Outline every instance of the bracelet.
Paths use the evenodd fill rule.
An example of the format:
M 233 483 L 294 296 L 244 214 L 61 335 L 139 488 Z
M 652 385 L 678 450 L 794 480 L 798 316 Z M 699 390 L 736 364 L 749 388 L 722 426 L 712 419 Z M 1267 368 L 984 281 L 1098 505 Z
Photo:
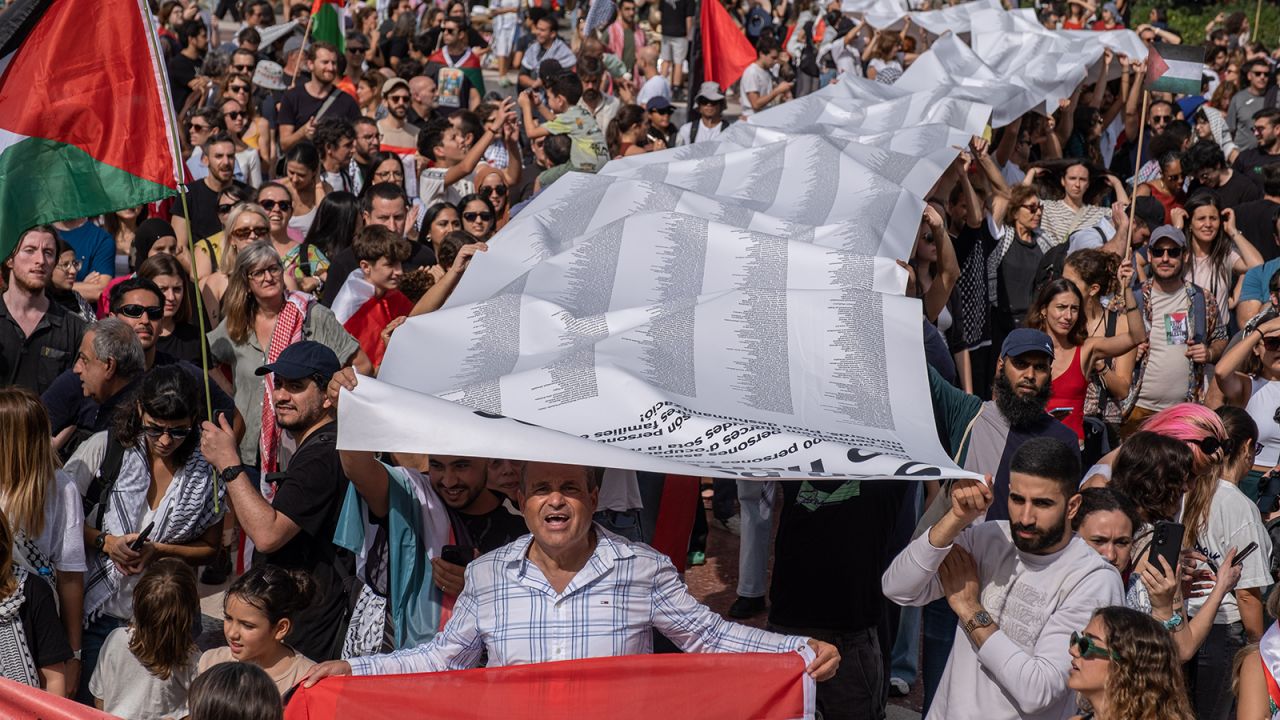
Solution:
M 1131 312 L 1138 310 L 1138 306 L 1136 304 L 1134 305 L 1125 307 L 1125 311 L 1126 313 Z
M 1183 618 L 1181 612 L 1175 610 L 1173 616 L 1169 619 L 1163 622 L 1165 629 L 1171 632 L 1176 632 L 1183 624 Z

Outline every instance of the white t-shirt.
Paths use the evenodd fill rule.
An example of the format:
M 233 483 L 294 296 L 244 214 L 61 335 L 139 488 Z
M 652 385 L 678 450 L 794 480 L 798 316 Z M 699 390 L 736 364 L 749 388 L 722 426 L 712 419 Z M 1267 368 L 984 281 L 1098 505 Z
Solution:
M 631 470 L 606 469 L 601 484 L 598 501 L 598 510 L 609 510 L 622 512 L 643 508 L 636 472 Z
M 445 202 L 456 204 L 465 196 L 474 192 L 474 175 L 469 175 L 446 187 L 444 181 L 447 169 L 434 167 L 425 169 L 419 177 L 418 188 L 419 196 L 425 207 L 429 208 L 436 203 Z
M 1264 588 L 1272 583 L 1269 570 L 1272 546 L 1269 534 L 1261 519 L 1257 506 L 1232 483 L 1220 478 L 1212 498 L 1206 531 L 1195 543 L 1195 548 L 1220 567 L 1228 550 L 1234 546 L 1238 552 L 1251 542 L 1258 543 L 1258 549 L 1243 561 L 1241 577 L 1236 589 Z M 1226 593 L 1215 616 L 1214 624 L 1228 624 L 1240 621 L 1240 614 L 1234 593 Z M 1202 608 L 1205 598 L 1188 598 L 1186 602 L 1188 614 L 1193 616 Z
M 73 477 L 59 469 L 55 474 L 55 480 L 52 494 L 45 499 L 43 526 L 40 535 L 33 541 L 40 552 L 47 557 L 57 571 L 74 572 L 83 572 L 87 570 L 83 536 L 84 517 L 81 496 Z M 22 556 L 20 552 L 14 557 L 21 563 Z M 29 564 L 22 564 L 30 570 L 34 570 Z
M 167 680 L 162 680 L 149 672 L 137 659 L 128 648 L 131 631 L 127 628 L 117 628 L 107 638 L 102 648 L 89 687 L 91 694 L 103 701 L 103 709 L 108 713 L 133 720 L 160 720 L 164 718 L 181 718 L 187 714 L 187 693 L 195 673 L 200 653 L 193 647 L 186 668 L 175 670 Z
M 762 97 L 771 92 L 774 86 L 774 79 L 771 73 L 754 62 L 744 70 L 740 83 L 742 102 L 741 117 L 748 117 L 757 112 L 752 109 L 747 93 L 753 92 L 757 93 Z M 701 130 L 698 135 L 701 139 Z
M 716 140 L 722 131 L 720 122 L 711 127 L 702 124 L 698 131 L 696 142 L 702 142 Z M 691 138 L 693 123 L 687 123 L 679 129 L 677 136 L 677 146 L 688 145 L 692 143 Z M 701 118 L 697 118 L 694 122 L 701 122 Z

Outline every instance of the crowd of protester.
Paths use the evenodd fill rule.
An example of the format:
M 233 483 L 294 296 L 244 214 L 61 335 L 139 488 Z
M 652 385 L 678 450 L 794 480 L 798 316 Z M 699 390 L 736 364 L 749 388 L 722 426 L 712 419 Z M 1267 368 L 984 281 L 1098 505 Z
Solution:
M 1031 113 L 973 140 L 933 188 L 909 259 L 908 293 L 921 299 L 930 391 L 940 442 L 957 464 L 987 481 L 714 481 L 710 522 L 741 536 L 733 619 L 767 618 L 764 629 L 729 622 L 693 599 L 679 573 L 706 561 L 708 520 L 700 498 L 687 554 L 652 550 L 662 475 L 487 458 L 337 450 L 339 391 L 377 373 L 392 334 L 408 318 L 441 308 L 471 261 L 531 199 L 569 171 L 595 172 L 612 159 L 715 139 L 735 122 L 850 75 L 892 85 L 930 44 L 920 28 L 876 29 L 832 3 L 749 0 L 728 6 L 758 54 L 733 88 L 689 80 L 693 0 L 621 1 L 606 28 L 584 32 L 585 9 L 546 1 L 352 3 L 344 47 L 301 38 L 311 4 L 223 0 L 214 11 L 187 0 L 154 5 L 191 183 L 185 198 L 27 229 L 3 265 L 0 334 L 0 675 L 129 718 L 276 718 L 288 689 L 330 675 L 417 672 L 657 651 L 784 652 L 808 646 L 823 718 L 883 718 L 888 698 L 921 686 L 927 718 L 1266 718 L 1276 711 L 1262 638 L 1280 612 L 1273 535 L 1280 524 L 1280 128 L 1276 54 L 1252 39 L 1244 14 L 1217 17 L 1200 37 L 1179 37 L 1160 10 L 1137 19 L 1128 3 L 1044 3 L 1036 12 L 1049 29 L 1135 29 L 1143 41 L 1204 45 L 1206 61 L 1199 95 L 1143 97 L 1145 62 L 1106 52 L 1100 81 L 1083 84 L 1050 115 Z M 230 583 L 223 602 L 223 644 L 200 653 L 199 586 Z

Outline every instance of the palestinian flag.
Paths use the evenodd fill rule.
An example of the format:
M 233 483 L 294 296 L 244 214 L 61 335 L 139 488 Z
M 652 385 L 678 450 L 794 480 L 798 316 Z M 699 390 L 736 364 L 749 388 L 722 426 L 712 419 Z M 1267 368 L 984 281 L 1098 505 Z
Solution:
M 1166 92 L 1193 96 L 1201 93 L 1204 64 L 1204 47 L 1196 45 L 1179 45 L 1155 43 L 1150 46 L 1147 62 L 1146 87 L 1151 92 Z
M 182 171 L 168 118 L 172 117 L 159 45 L 144 0 L 17 0 L 0 15 L 0 257 L 8 256 L 21 233 L 33 225 L 94 216 L 175 196 Z
M 481 64 L 469 46 L 461 57 L 450 60 L 446 58 L 444 48 L 439 49 L 428 58 L 428 63 L 436 63 L 442 66 L 460 69 L 466 78 L 483 98 L 486 91 Z M 462 98 L 462 107 L 466 109 L 467 103 L 466 98 Z
M 310 20 L 312 41 L 320 41 L 327 42 L 336 46 L 340 54 L 345 53 L 345 13 L 344 8 L 345 0 L 314 0 L 311 11 Z

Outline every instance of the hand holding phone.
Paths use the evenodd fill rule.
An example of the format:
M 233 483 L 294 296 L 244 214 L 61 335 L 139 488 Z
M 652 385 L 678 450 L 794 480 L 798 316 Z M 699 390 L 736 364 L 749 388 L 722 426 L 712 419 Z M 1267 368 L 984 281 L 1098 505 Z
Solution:
M 147 525 L 129 545 L 129 549 L 136 552 L 141 550 L 144 544 L 148 541 L 150 533 L 153 531 L 155 523 L 152 521 Z

